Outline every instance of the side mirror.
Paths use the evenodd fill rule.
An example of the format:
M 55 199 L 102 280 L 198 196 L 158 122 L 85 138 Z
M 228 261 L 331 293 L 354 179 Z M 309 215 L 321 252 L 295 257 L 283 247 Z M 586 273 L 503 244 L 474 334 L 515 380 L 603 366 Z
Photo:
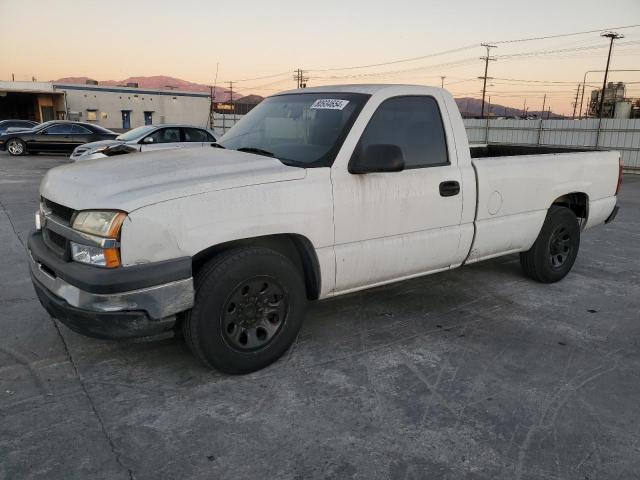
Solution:
M 154 138 L 152 137 L 145 137 L 141 143 L 148 144 L 154 143 Z
M 402 150 L 399 146 L 391 144 L 374 144 L 367 147 L 363 153 L 359 147 L 349 165 L 349 172 L 353 174 L 362 174 L 380 172 L 398 172 L 404 170 L 405 166 Z

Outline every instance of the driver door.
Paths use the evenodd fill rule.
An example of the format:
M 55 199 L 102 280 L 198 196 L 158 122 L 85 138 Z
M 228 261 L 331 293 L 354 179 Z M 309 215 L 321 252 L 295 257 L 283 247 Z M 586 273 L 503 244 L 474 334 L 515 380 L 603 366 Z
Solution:
M 332 171 L 334 206 L 336 271 L 336 292 L 344 292 L 448 268 L 459 261 L 458 248 L 461 230 L 462 196 L 459 190 L 461 175 L 457 161 L 453 139 L 448 142 L 440 111 L 446 111 L 433 96 L 397 96 L 383 101 L 372 116 L 357 145 L 354 155 L 363 155 L 370 145 L 394 145 L 400 147 L 405 165 L 403 171 L 353 174 L 343 169 Z
M 69 123 L 60 123 L 47 128 L 35 135 L 34 138 L 33 143 L 29 142 L 28 146 L 29 150 L 35 151 L 58 152 L 65 152 L 73 150 L 74 146 L 73 139 L 73 129 L 74 125 Z

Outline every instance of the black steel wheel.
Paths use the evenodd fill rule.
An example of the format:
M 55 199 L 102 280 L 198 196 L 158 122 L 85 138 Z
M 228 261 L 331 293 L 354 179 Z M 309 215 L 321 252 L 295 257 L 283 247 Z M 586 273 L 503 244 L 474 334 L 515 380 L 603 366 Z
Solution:
M 265 347 L 275 337 L 286 321 L 289 311 L 289 296 L 285 288 L 274 277 L 262 275 L 249 278 L 237 285 L 225 303 L 222 310 L 222 327 L 223 337 L 230 347 L 243 351 L 249 351 Z
M 252 247 L 237 249 L 222 253 L 208 262 L 200 269 L 195 278 L 196 296 L 194 306 L 185 316 L 182 325 L 185 340 L 194 355 L 206 365 L 226 373 L 236 374 L 247 373 L 263 368 L 279 358 L 293 343 L 301 327 L 307 300 L 303 277 L 298 268 L 285 256 L 270 249 Z
M 569 230 L 563 224 L 553 231 L 550 237 L 549 248 L 549 255 L 552 268 L 557 269 L 561 268 L 570 257 L 573 249 L 571 236 Z
M 580 240 L 580 230 L 576 215 L 569 208 L 558 206 L 552 206 L 548 213 L 539 235 L 530 250 L 520 254 L 520 262 L 525 273 L 535 280 L 545 283 L 552 283 L 562 279 L 569 273 L 576 259 L 578 253 Z

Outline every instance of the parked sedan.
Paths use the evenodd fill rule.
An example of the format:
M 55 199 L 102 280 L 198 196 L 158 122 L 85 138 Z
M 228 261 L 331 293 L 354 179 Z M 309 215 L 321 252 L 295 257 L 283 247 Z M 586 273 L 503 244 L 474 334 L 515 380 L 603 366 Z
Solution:
M 77 146 L 93 141 L 113 139 L 117 137 L 117 133 L 111 131 L 100 126 L 82 122 L 62 121 L 49 121 L 36 126 L 28 130 L 13 131 L 0 135 L 0 150 L 6 150 L 12 155 L 21 155 L 27 153 L 45 152 L 54 153 L 71 153 Z
M 8 130 L 6 129 L 11 129 L 12 131 L 31 129 L 38 125 L 38 123 L 34 121 L 27 120 L 11 119 L 5 120 L 0 120 L 0 135 L 4 134 Z
M 136 128 L 119 136 L 114 140 L 98 141 L 79 146 L 71 153 L 71 160 L 87 160 L 137 152 L 170 149 L 207 146 L 216 141 L 214 134 L 210 131 L 202 128 L 186 125 L 149 125 Z

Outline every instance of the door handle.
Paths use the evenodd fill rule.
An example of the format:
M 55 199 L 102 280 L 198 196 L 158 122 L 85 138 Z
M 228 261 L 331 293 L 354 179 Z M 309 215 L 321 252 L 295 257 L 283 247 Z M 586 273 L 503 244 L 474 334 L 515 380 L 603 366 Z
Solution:
M 460 191 L 460 186 L 459 182 L 455 181 L 445 181 L 440 183 L 439 188 L 439 192 L 441 196 L 446 197 L 453 196 L 457 195 Z

